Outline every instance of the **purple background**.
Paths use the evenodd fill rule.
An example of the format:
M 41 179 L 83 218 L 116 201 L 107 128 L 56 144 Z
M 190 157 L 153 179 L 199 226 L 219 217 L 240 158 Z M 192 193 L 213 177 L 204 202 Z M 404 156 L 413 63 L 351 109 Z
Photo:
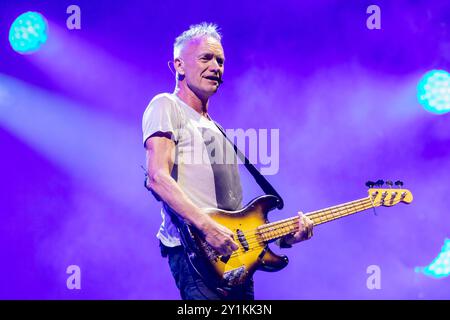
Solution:
M 0 227 L 0 299 L 179 299 L 178 293 L 165 259 L 160 257 L 155 236 L 160 222 L 159 205 L 143 188 L 144 151 L 141 141 L 141 116 L 148 102 L 156 93 L 173 91 L 175 79 L 167 67 L 174 38 L 191 24 L 203 21 L 215 22 L 221 27 L 226 58 L 225 83 L 211 101 L 210 114 L 226 128 L 280 128 L 280 169 L 277 175 L 268 177 L 285 199 L 285 210 L 271 213 L 271 221 L 292 216 L 299 210 L 308 212 L 366 196 L 365 180 L 402 179 L 415 196 L 413 204 L 377 209 L 378 217 L 371 211 L 318 227 L 312 240 L 283 251 L 290 256 L 290 265 L 279 273 L 256 273 L 256 299 L 444 299 L 450 297 L 450 278 L 434 279 L 414 272 L 415 266 L 426 266 L 436 257 L 449 233 L 450 115 L 436 116 L 425 111 L 416 101 L 416 86 L 421 76 L 430 69 L 450 69 L 450 3 L 446 1 L 301 1 L 256 1 L 190 2 L 129 0 L 121 3 L 113 1 L 61 1 L 57 4 L 40 1 L 1 1 L 0 8 L 0 143 L 1 148 Z M 42 12 L 50 23 L 50 37 L 45 47 L 34 55 L 22 56 L 12 51 L 7 39 L 10 24 L 19 14 L 29 10 Z M 81 6 L 82 30 L 66 29 L 66 9 L 71 3 Z M 66 267 L 77 264 L 82 271 L 81 290 L 66 289 Z M 381 30 L 368 30 L 366 9 L 371 3 L 381 6 Z M 381 269 L 381 290 L 368 290 L 366 268 L 377 264 Z M 246 202 L 260 192 L 247 173 L 242 174 Z

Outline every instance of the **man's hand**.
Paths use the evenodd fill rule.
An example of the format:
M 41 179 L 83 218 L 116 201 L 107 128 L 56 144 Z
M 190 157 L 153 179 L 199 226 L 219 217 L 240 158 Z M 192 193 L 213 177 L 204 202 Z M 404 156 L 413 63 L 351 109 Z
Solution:
M 290 245 L 306 240 L 310 239 L 313 235 L 313 223 L 311 219 L 310 219 L 301 212 L 299 212 L 299 229 L 295 234 L 286 236 L 283 239 L 284 243 Z
M 234 241 L 233 236 L 233 232 L 224 226 L 220 224 L 215 221 L 204 212 L 204 218 L 202 222 L 198 224 L 200 229 L 203 233 L 207 242 L 216 250 L 222 255 L 227 256 L 232 254 L 232 252 L 238 249 L 238 244 Z

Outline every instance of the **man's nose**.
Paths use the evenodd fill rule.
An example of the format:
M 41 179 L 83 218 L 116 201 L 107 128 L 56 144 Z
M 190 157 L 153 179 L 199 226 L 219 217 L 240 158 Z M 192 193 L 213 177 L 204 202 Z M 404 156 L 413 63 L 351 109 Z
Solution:
M 221 71 L 222 66 L 214 59 L 213 59 L 211 64 L 210 67 L 210 71 L 211 71 L 215 73 L 217 73 Z

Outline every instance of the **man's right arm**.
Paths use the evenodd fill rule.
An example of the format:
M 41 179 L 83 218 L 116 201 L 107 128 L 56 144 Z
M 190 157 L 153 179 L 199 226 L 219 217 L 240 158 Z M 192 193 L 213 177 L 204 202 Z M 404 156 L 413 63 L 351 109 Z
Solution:
M 227 228 L 214 221 L 211 217 L 205 213 L 190 200 L 170 174 L 173 168 L 174 162 L 174 157 L 175 143 L 170 137 L 170 133 L 159 133 L 147 139 L 145 143 L 148 175 L 147 186 L 151 189 L 179 215 L 193 225 L 205 235 L 205 240 L 222 255 L 228 255 L 238 248 L 237 244 L 233 239 L 233 233 Z

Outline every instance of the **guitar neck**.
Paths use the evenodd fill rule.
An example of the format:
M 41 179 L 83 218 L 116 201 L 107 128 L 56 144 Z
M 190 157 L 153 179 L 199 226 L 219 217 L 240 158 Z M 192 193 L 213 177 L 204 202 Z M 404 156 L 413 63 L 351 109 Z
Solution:
M 314 226 L 338 219 L 343 217 L 375 207 L 369 197 L 361 199 L 335 206 L 312 212 L 306 214 L 312 221 Z M 295 216 L 290 218 L 266 224 L 262 225 L 258 228 L 258 233 L 264 241 L 268 241 L 280 238 L 286 235 L 297 232 L 299 229 L 299 216 Z

